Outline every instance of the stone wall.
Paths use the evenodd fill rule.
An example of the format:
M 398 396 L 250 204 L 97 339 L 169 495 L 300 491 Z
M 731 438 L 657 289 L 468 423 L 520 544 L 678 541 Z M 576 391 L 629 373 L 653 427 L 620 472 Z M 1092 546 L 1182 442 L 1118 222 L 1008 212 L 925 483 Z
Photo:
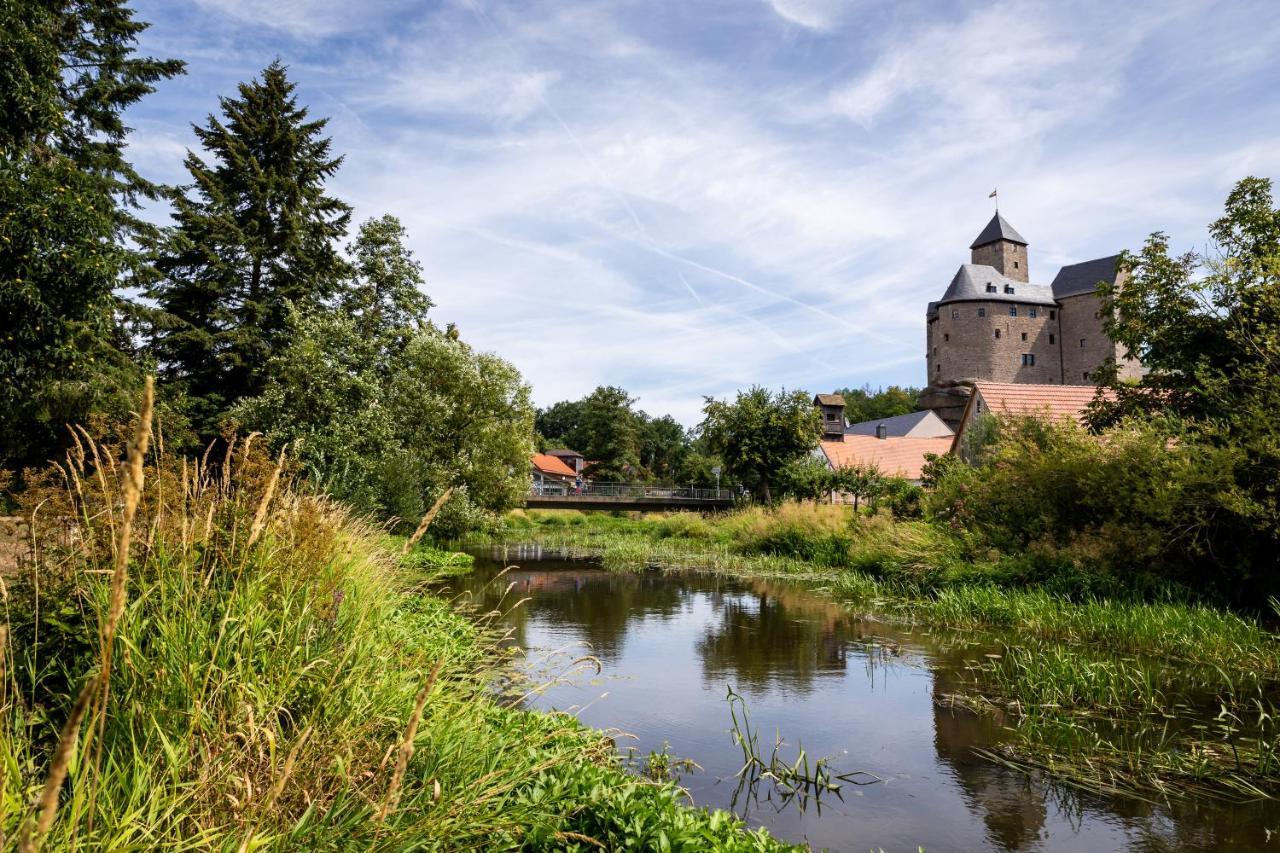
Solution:
M 1045 306 L 991 301 L 949 303 L 938 307 L 936 316 L 927 323 L 927 357 L 928 385 L 937 386 L 967 380 L 1045 384 L 1061 383 L 1062 372 L 1060 359 L 1058 321 L 1055 309 Z M 1034 355 L 1034 365 L 1023 365 L 1023 354 Z M 1017 316 L 1011 316 L 1010 307 L 1017 309 Z M 978 316 L 981 309 L 986 316 Z
M 1029 281 L 1027 247 L 1022 245 L 1005 241 L 997 241 L 971 250 L 972 263 L 994 267 L 1009 279 L 1025 283 Z

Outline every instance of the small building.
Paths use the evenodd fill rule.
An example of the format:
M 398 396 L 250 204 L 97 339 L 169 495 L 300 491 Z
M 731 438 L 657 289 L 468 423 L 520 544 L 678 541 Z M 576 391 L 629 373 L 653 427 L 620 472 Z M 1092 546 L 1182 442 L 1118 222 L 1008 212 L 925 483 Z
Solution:
M 846 403 L 842 395 L 833 393 L 831 394 L 817 394 L 814 399 L 814 404 L 819 410 L 822 422 L 823 440 L 842 441 L 845 429 L 844 411 Z
M 874 435 L 855 434 L 844 434 L 842 441 L 822 440 L 819 445 L 821 456 L 832 470 L 856 466 L 874 467 L 884 476 L 902 478 L 917 484 L 921 482 L 923 469 L 928 454 L 945 455 L 951 451 L 953 437 L 949 435 L 938 437 L 915 437 L 899 436 L 878 438 Z
M 1055 419 L 1070 419 L 1083 424 L 1086 412 L 1098 391 L 1093 387 L 1076 385 L 1000 383 L 980 381 L 973 383 L 973 391 L 963 412 L 954 440 L 954 449 L 959 450 L 967 432 L 982 415 L 1034 416 Z M 1115 395 L 1104 391 L 1104 397 L 1110 399 Z
M 547 455 L 552 456 L 557 458 L 570 468 L 577 474 L 582 474 L 588 464 L 583 454 L 577 452 L 566 448 L 564 449 L 556 449 L 547 451 Z
M 533 454 L 531 461 L 534 494 L 566 494 L 575 487 L 579 478 L 578 473 L 559 458 L 550 454 Z
M 853 424 L 846 427 L 845 435 L 864 435 L 879 436 L 882 432 L 885 437 L 938 438 L 954 436 L 953 430 L 932 409 Z

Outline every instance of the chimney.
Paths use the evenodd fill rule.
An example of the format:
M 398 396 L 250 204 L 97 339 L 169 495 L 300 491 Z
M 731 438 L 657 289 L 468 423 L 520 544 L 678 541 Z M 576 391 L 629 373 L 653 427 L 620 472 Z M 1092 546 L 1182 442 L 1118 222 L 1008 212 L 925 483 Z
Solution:
M 877 439 L 883 440 L 887 439 L 887 425 L 881 423 L 876 426 L 876 435 Z

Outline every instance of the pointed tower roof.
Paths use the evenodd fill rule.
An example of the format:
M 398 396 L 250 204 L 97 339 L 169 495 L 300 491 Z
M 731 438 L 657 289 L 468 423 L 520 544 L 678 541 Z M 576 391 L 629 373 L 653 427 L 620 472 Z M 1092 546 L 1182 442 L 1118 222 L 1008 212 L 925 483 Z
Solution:
M 1029 244 L 997 211 L 969 248 L 974 249 L 987 244 L 1003 240 L 1023 245 Z

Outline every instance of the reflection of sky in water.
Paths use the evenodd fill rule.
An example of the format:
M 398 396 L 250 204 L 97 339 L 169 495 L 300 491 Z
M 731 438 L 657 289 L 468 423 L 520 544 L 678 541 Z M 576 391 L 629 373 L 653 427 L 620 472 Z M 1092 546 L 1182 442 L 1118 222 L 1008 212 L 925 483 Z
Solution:
M 583 671 L 569 684 L 552 685 L 530 703 L 539 708 L 573 709 L 586 725 L 630 733 L 618 743 L 643 755 L 668 743 L 674 755 L 693 759 L 704 769 L 683 778 L 697 805 L 729 806 L 742 756 L 731 739 L 727 685 L 744 696 L 766 754 L 779 730 L 786 743 L 781 757 L 793 760 L 798 739 L 812 759 L 830 756 L 833 772 L 868 771 L 885 782 L 867 787 L 844 786 L 844 801 L 824 796 L 820 813 L 758 803 L 749 817 L 783 837 L 837 850 L 976 850 L 980 849 L 1059 850 L 1171 849 L 1230 845 L 1222 832 L 1262 829 L 1227 809 L 1185 809 L 1182 821 L 1142 804 L 1072 800 L 1063 808 L 1042 784 L 972 756 L 971 747 L 990 745 L 999 732 L 993 724 L 937 707 L 933 694 L 950 692 L 962 675 L 965 652 L 926 635 L 849 618 L 814 594 L 776 583 L 744 584 L 708 576 L 609 573 L 577 565 L 508 573 L 492 590 L 483 585 L 497 568 L 481 563 L 473 576 L 457 581 L 488 608 L 508 581 L 517 583 L 507 599 L 532 598 L 507 618 L 534 671 L 559 672 L 571 659 L 593 652 L 604 662 L 602 677 Z

